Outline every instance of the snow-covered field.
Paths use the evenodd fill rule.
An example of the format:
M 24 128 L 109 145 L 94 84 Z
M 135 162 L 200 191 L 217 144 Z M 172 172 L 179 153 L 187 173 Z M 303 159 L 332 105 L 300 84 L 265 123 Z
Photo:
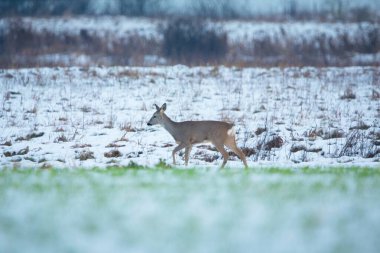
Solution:
M 167 66 L 157 67 L 95 67 L 103 61 L 86 52 L 61 50 L 57 38 L 55 47 L 33 54 L 33 48 L 15 49 L 4 60 L 33 58 L 29 66 L 40 66 L 52 62 L 60 66 L 93 66 L 89 67 L 0 69 L 0 252 L 206 252 L 380 252 L 380 67 L 312 68 L 244 68 L 219 66 L 205 67 Z M 261 46 L 271 43 L 282 49 L 303 47 L 312 51 L 321 47 L 325 63 L 377 65 L 380 55 L 373 43 L 378 35 L 378 24 L 360 23 L 278 22 L 226 21 L 207 21 L 227 34 L 230 51 L 226 58 L 235 57 L 254 61 Z M 144 66 L 169 63 L 160 53 L 159 45 L 163 42 L 163 29 L 167 19 L 104 17 L 79 17 L 0 19 L 0 32 L 6 43 L 11 22 L 37 35 L 50 34 L 64 39 L 67 34 L 80 41 L 86 37 L 104 42 L 109 51 L 115 45 L 134 47 L 126 43 L 129 38 L 141 38 L 155 50 L 139 52 Z M 226 169 L 219 170 L 223 158 L 211 145 L 203 144 L 194 147 L 190 156 L 189 166 L 185 168 L 182 151 L 176 167 L 170 167 L 175 141 L 161 126 L 146 126 L 155 109 L 154 104 L 167 104 L 166 114 L 175 121 L 192 120 L 221 120 L 235 123 L 237 143 L 246 154 L 249 168 L 245 170 L 241 161 L 231 154 Z M 296 57 L 285 50 L 277 53 L 277 57 Z M 274 63 L 281 65 L 276 57 L 269 54 Z M 361 50 L 346 51 L 347 46 Z M 15 29 L 19 33 L 22 42 L 23 31 Z M 6 67 L 20 66 L 15 62 Z M 343 56 L 354 60 L 345 62 Z M 107 63 L 111 55 L 106 51 Z
M 0 115 L 0 167 L 38 168 L 43 167 L 74 168 L 83 167 L 88 168 L 127 165 L 132 162 L 152 167 L 161 161 L 171 164 L 171 153 L 176 143 L 161 126 L 149 127 L 145 124 L 154 112 L 154 103 L 160 105 L 165 102 L 168 106 L 167 115 L 177 121 L 210 119 L 234 122 L 237 130 L 238 145 L 245 150 L 249 166 L 307 166 L 356 165 L 379 166 L 380 146 L 380 69 L 375 67 L 325 68 L 291 68 L 279 69 L 204 67 L 171 66 L 151 68 L 106 67 L 80 68 L 48 68 L 1 70 L 0 75 L 1 106 Z M 190 167 L 218 167 L 221 163 L 221 155 L 210 146 L 200 145 L 193 149 L 190 160 Z M 226 166 L 242 167 L 241 161 L 232 156 Z

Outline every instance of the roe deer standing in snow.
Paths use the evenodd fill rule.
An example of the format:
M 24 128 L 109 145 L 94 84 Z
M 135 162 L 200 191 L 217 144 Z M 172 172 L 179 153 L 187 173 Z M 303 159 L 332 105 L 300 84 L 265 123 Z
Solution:
M 193 144 L 196 144 L 206 142 L 211 142 L 222 155 L 224 159 L 221 167 L 223 168 L 228 160 L 229 156 L 224 147 L 224 145 L 231 149 L 243 162 L 246 168 L 248 167 L 244 153 L 237 147 L 235 139 L 235 131 L 233 125 L 229 123 L 220 121 L 194 121 L 174 122 L 164 113 L 166 109 L 166 103 L 164 103 L 161 108 L 155 105 L 156 111 L 147 124 L 149 126 L 159 124 L 163 126 L 174 138 L 178 146 L 172 151 L 173 164 L 176 164 L 175 159 L 175 153 L 184 148 L 185 148 L 185 164 L 188 165 L 189 155 Z

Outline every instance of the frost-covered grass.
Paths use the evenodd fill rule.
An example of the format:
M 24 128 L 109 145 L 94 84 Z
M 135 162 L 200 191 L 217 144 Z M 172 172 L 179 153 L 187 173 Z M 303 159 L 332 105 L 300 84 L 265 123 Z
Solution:
M 181 169 L 124 167 L 107 169 L 43 170 L 1 170 L 0 175 L 0 252 L 230 252 L 378 252 L 380 247 L 380 168 L 351 167 L 315 168 L 251 168 L 247 170 L 239 169 Z

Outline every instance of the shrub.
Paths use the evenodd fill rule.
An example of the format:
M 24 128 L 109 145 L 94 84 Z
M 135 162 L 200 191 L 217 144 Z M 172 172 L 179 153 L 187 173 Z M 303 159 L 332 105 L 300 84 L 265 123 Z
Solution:
M 182 18 L 180 19 L 174 19 L 169 22 L 163 32 L 164 37 L 163 46 L 163 52 L 166 57 L 174 61 L 186 64 L 216 63 L 224 59 L 228 49 L 226 33 L 220 31 L 215 27 L 211 27 L 203 20 Z

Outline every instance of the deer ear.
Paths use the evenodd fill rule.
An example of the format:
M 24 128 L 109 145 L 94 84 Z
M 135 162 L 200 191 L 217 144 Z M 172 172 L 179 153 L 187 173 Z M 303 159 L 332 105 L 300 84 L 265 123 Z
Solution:
M 164 103 L 161 108 L 161 110 L 165 111 L 166 109 L 166 103 Z
M 154 106 L 155 106 L 157 111 L 161 110 L 160 109 L 155 103 Z

